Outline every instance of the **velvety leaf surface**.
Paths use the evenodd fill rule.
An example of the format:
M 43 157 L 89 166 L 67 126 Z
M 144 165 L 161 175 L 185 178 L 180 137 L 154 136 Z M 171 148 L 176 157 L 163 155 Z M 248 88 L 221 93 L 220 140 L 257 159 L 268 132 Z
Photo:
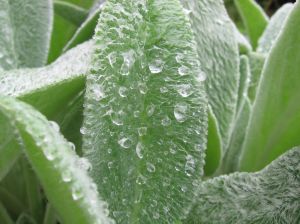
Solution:
M 100 11 L 102 7 L 102 5 L 100 4 L 97 9 L 94 10 L 81 25 L 76 31 L 72 38 L 70 40 L 66 45 L 64 48 L 64 52 L 65 51 L 79 44 L 92 38 L 94 34 L 96 25 L 99 18 Z
M 100 200 L 94 184 L 85 171 L 91 166 L 86 159 L 78 157 L 72 148 L 72 144 L 66 141 L 59 133 L 57 124 L 49 121 L 41 114 L 28 105 L 9 97 L 4 97 L 0 96 L 0 111 L 11 123 L 19 137 L 19 142 L 45 190 L 47 197 L 59 213 L 61 218 L 64 223 L 72 223 L 76 224 L 91 223 L 111 223 L 112 221 L 107 217 L 108 212 L 106 203 Z
M 288 16 L 293 8 L 293 4 L 292 3 L 288 3 L 284 5 L 279 9 L 276 12 L 271 18 L 269 23 L 264 32 L 260 38 L 258 44 L 257 52 L 265 54 L 268 54 L 271 48 L 282 29 Z
M 226 176 L 222 176 L 206 181 L 200 186 L 198 198 L 197 202 L 191 212 L 187 223 L 231 224 L 242 223 L 252 223 L 275 224 L 289 223 L 294 224 L 299 223 L 300 219 L 299 209 L 300 211 L 300 167 L 299 163 L 300 155 L 300 148 L 295 148 L 283 155 L 261 171 L 256 173 L 236 173 Z
M 196 45 L 188 19 L 185 15 L 182 7 L 177 0 L 153 0 L 149 1 L 137 0 L 109 0 L 105 5 L 101 13 L 95 36 L 96 49 L 91 73 L 88 77 L 85 101 L 85 121 L 81 131 L 84 137 L 83 153 L 90 160 L 93 166 L 91 173 L 98 186 L 101 196 L 109 202 L 110 211 L 118 223 L 175 223 L 188 213 L 195 196 L 195 190 L 200 182 L 203 171 L 207 127 L 206 98 L 202 81 L 206 78 L 200 68 L 196 49 Z
M 76 5 L 62 1 L 56 0 L 54 2 L 54 7 L 55 13 L 56 13 L 62 17 L 75 25 L 82 25 L 80 24 L 84 21 L 88 14 L 88 11 Z
M 258 4 L 255 0 L 234 0 L 235 4 L 242 18 L 242 19 L 247 31 L 247 33 L 251 42 L 253 49 L 256 49 L 258 42 L 258 41 L 265 29 L 267 25 L 269 20 L 267 16 L 263 10 Z
M 24 0 L 20 1 L 16 0 L 0 0 L 0 66 L 8 70 L 8 69 L 24 67 L 38 67 L 43 65 L 47 62 L 48 51 L 52 28 L 52 18 L 53 16 L 52 1 L 48 0 Z
M 240 75 L 239 82 L 238 97 L 237 108 L 237 112 L 240 110 L 242 103 L 248 96 L 248 88 L 250 80 L 251 75 L 250 73 L 250 69 L 248 57 L 244 55 L 243 54 L 240 58 Z
M 253 103 L 256 97 L 258 87 L 262 76 L 262 72 L 264 64 L 265 64 L 266 58 L 263 54 L 255 52 L 252 52 L 248 54 L 250 70 L 250 80 L 248 90 L 248 96 L 251 102 L 252 103 Z
M 300 66 L 300 34 L 297 29 L 300 25 L 300 3 L 297 2 L 288 19 L 285 26 L 272 49 L 263 70 L 262 77 L 258 90 L 251 117 L 243 151 L 243 155 L 240 164 L 241 169 L 249 171 L 261 169 L 266 165 L 290 148 L 300 144 L 299 134 L 300 120 L 299 88 L 300 88 L 299 70 Z
M 227 14 L 223 1 L 219 0 L 212 1 L 208 0 L 182 0 L 182 3 L 189 14 L 193 30 L 195 34 L 198 48 L 198 54 L 200 58 L 201 68 L 207 75 L 206 87 L 206 91 L 208 95 L 209 103 L 218 122 L 218 126 L 222 139 L 222 143 L 225 147 L 228 143 L 229 136 L 232 123 L 236 109 L 238 88 L 239 70 L 239 56 L 238 45 L 235 36 L 235 29 Z

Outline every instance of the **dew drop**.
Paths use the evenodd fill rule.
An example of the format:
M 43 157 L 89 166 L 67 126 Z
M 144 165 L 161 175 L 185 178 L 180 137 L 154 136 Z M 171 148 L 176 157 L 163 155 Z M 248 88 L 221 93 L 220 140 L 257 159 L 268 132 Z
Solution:
M 182 192 L 186 192 L 187 190 L 187 188 L 184 184 L 182 187 L 181 185 L 181 190 Z
M 192 155 L 187 155 L 186 157 L 185 172 L 187 176 L 191 176 L 194 173 L 195 169 L 195 161 Z
M 140 142 L 138 142 L 136 146 L 136 152 L 137 156 L 141 159 L 143 158 L 143 153 L 144 145 Z
M 186 66 L 183 65 L 179 67 L 178 70 L 179 75 L 183 76 L 188 74 L 189 70 L 190 69 Z
M 155 108 L 156 107 L 152 104 L 151 104 L 147 106 L 146 111 L 146 112 L 149 117 L 153 115 Z
M 55 157 L 54 153 L 51 149 L 47 148 L 46 149 L 45 147 L 43 152 L 45 156 L 47 159 L 47 160 L 52 161 L 56 158 Z
M 196 78 L 196 79 L 198 82 L 202 82 L 206 80 L 206 74 L 201 70 L 197 73 Z
M 140 113 L 140 111 L 134 111 L 133 114 L 135 118 L 139 117 Z
M 141 94 L 146 94 L 148 90 L 148 88 L 146 84 L 144 83 L 139 83 L 138 86 L 138 88 Z
M 121 74 L 125 76 L 127 76 L 129 74 L 129 70 L 130 70 L 135 61 L 135 57 L 134 54 L 135 54 L 133 50 L 129 50 L 128 52 L 123 53 L 123 56 L 124 62 L 121 67 Z
M 193 93 L 193 89 L 191 85 L 189 84 L 181 84 L 183 85 L 179 85 L 177 90 L 179 94 L 183 97 L 187 97 L 191 95 Z
M 116 62 L 117 55 L 116 52 L 110 52 L 112 53 L 108 54 L 108 59 L 111 66 L 112 68 L 113 66 Z
M 177 121 L 181 123 L 182 122 L 186 121 L 187 120 L 187 116 L 188 110 L 189 107 L 187 103 L 181 102 L 183 103 L 177 103 L 174 108 L 174 115 Z
M 112 123 L 118 126 L 124 125 L 123 124 L 123 118 L 125 117 L 125 113 L 121 110 L 117 112 L 112 112 L 110 115 Z
M 155 166 L 151 163 L 147 162 L 146 164 L 147 168 L 148 171 L 152 173 L 155 172 L 155 168 L 156 170 Z
M 151 73 L 156 74 L 162 72 L 164 66 L 164 62 L 162 60 L 158 59 L 155 59 L 153 63 L 149 64 L 149 69 Z
M 180 53 L 178 54 L 177 54 L 175 58 L 177 63 L 182 63 L 182 61 L 184 57 L 184 55 Z
M 167 116 L 166 116 L 162 119 L 161 124 L 164 126 L 169 126 L 171 123 L 171 119 Z
M 168 88 L 166 87 L 161 87 L 160 90 L 161 93 L 165 93 L 168 92 Z
M 122 86 L 123 87 L 120 87 L 118 92 L 120 96 L 124 98 L 125 97 L 128 95 L 128 89 L 127 88 Z
M 70 142 L 68 144 L 71 149 L 71 150 L 75 152 L 76 151 L 76 147 L 74 143 Z
M 138 127 L 138 132 L 139 136 L 143 136 L 146 135 L 147 131 L 147 127 L 140 127 L 139 129 Z
M 95 84 L 91 87 L 91 91 L 95 100 L 98 101 L 103 100 L 101 99 L 105 98 L 105 95 L 103 90 L 101 86 L 97 84 Z
M 142 185 L 146 183 L 146 178 L 144 176 L 140 175 L 139 174 L 136 180 L 136 183 L 140 185 Z
M 155 219 L 159 219 L 160 215 L 158 212 L 154 212 L 153 215 L 154 220 Z
M 81 169 L 86 171 L 91 170 L 92 166 L 88 159 L 84 158 L 79 158 L 77 162 L 78 167 Z
M 110 170 L 113 166 L 113 162 L 108 162 L 107 165 Z
M 81 198 L 82 198 L 83 194 L 81 189 L 78 187 L 74 186 L 72 189 L 72 196 L 73 200 L 77 201 L 78 200 Z
M 53 129 L 57 132 L 61 131 L 60 130 L 60 127 L 59 126 L 56 122 L 52 121 L 49 121 L 50 124 Z
M 71 170 L 67 170 L 67 169 L 63 171 L 62 174 L 62 178 L 64 182 L 70 182 L 72 179 L 72 175 L 70 171 Z
M 122 147 L 127 149 L 128 148 L 132 145 L 132 141 L 128 138 L 124 137 L 118 140 L 118 144 Z

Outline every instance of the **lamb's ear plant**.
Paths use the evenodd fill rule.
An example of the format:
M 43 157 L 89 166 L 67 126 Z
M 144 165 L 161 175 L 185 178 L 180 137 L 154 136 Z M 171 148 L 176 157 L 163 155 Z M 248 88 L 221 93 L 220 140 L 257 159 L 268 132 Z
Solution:
M 239 223 L 285 223 L 298 224 L 300 220 L 300 173 L 299 98 L 300 81 L 297 77 L 300 69 L 300 3 L 283 5 L 269 20 L 255 0 L 235 1 L 237 11 L 241 14 L 246 30 L 246 35 L 230 20 L 222 0 L 84 0 L 0 0 L 0 224 L 57 224 L 160 223 L 230 224 Z

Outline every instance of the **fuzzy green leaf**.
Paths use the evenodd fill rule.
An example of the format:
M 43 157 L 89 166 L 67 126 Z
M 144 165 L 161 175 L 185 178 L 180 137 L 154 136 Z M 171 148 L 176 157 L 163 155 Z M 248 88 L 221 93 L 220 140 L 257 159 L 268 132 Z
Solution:
M 111 223 L 107 216 L 108 212 L 106 207 L 106 203 L 99 200 L 98 194 L 92 181 L 87 174 L 85 170 L 89 168 L 89 164 L 86 159 L 80 158 L 76 155 L 71 146 L 58 132 L 58 128 L 57 124 L 48 121 L 43 115 L 36 111 L 30 106 L 26 104 L 9 97 L 0 97 L 0 111 L 11 123 L 15 128 L 15 132 L 19 135 L 19 140 L 25 154 L 37 175 L 42 185 L 49 200 L 59 213 L 61 218 L 64 223 L 80 224 L 87 223 Z
M 240 164 L 241 169 L 249 171 L 261 169 L 288 149 L 300 144 L 299 132 L 300 130 L 300 109 L 299 98 L 300 80 L 299 76 L 300 62 L 300 32 L 297 31 L 300 26 L 300 3 L 297 1 L 288 19 L 284 28 L 278 38 L 272 49 L 264 67 L 262 77 L 254 105 L 244 146 L 243 153 Z
M 227 13 L 222 0 L 211 1 L 209 0 L 181 0 L 186 10 L 190 10 L 189 15 L 192 23 L 192 27 L 195 34 L 198 48 L 198 54 L 200 58 L 201 67 L 207 75 L 206 87 L 206 91 L 208 95 L 209 103 L 218 122 L 219 131 L 222 138 L 222 145 L 226 146 L 228 142 L 232 123 L 236 109 L 238 88 L 239 70 L 239 54 L 238 45 L 235 36 L 235 29 Z
M 236 173 L 226 176 L 221 176 L 207 181 L 202 184 L 200 188 L 197 202 L 190 214 L 188 223 L 232 224 L 241 223 L 270 223 L 274 224 L 291 223 L 299 223 L 300 219 L 300 168 L 299 164 L 300 156 L 300 148 L 299 147 L 289 151 L 278 159 L 261 171 L 256 173 Z
M 52 29 L 52 19 L 53 15 L 52 2 L 51 0 L 24 0 L 20 1 L 16 0 L 0 0 L 0 66 L 7 70 L 10 69 L 24 67 L 38 67 L 43 65 L 46 63 L 47 59 L 51 33 Z
M 65 51 L 81 43 L 90 39 L 91 39 L 94 34 L 95 28 L 96 27 L 100 12 L 101 8 L 101 4 L 97 9 L 93 11 L 81 25 L 76 31 L 72 38 L 70 40 L 66 45 L 63 50 Z
M 251 42 L 253 49 L 256 49 L 258 42 L 259 39 L 263 33 L 267 25 L 269 20 L 267 16 L 261 7 L 253 0 L 234 0 L 235 4 L 241 16 Z
M 101 196 L 107 200 L 113 215 L 118 223 L 158 223 L 175 222 L 181 219 L 189 210 L 195 195 L 195 190 L 200 182 L 203 171 L 207 127 L 206 100 L 203 82 L 204 76 L 199 64 L 194 37 L 188 19 L 185 15 L 182 7 L 178 0 L 153 0 L 149 1 L 139 0 L 109 0 L 105 5 L 101 13 L 95 36 L 96 48 L 92 69 L 87 81 L 87 87 L 85 100 L 84 125 L 81 131 L 84 136 L 83 153 L 90 160 L 93 166 L 91 173 L 98 186 Z
M 14 224 L 13 220 L 11 218 L 6 209 L 0 201 L 0 222 L 4 224 Z
M 88 14 L 88 11 L 78 6 L 67 2 L 56 0 L 54 2 L 54 8 L 55 12 L 63 18 L 77 26 L 82 25 L 80 24 L 84 21 Z
M 257 52 L 265 54 L 268 54 L 271 48 L 282 29 L 285 23 L 286 19 L 293 8 L 293 4 L 291 3 L 287 3 L 278 10 L 276 12 L 271 18 L 269 23 L 264 32 L 260 38 L 258 44 Z

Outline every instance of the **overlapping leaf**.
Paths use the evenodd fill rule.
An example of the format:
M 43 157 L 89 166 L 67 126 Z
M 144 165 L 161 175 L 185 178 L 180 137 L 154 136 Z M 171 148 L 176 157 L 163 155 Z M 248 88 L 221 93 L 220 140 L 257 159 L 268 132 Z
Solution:
M 25 67 L 38 67 L 43 65 L 47 62 L 48 51 L 52 28 L 52 18 L 53 16 L 52 1 L 48 0 L 24 0 L 20 1 L 14 0 L 0 0 L 0 7 L 0 66 L 6 69 Z
M 300 154 L 300 147 L 291 150 L 273 162 L 267 167 L 261 171 L 256 173 L 236 173 L 226 176 L 221 176 L 207 181 L 202 184 L 199 190 L 199 194 L 197 202 L 190 214 L 188 223 L 232 224 L 239 223 L 268 223 L 272 224 L 291 223 L 299 223 L 300 219 L 299 209 L 300 211 L 300 168 L 299 164 Z
M 218 126 L 222 140 L 223 147 L 227 146 L 236 109 L 238 89 L 239 70 L 238 45 L 235 36 L 235 29 L 226 12 L 226 10 L 221 0 L 212 1 L 208 0 L 182 0 L 183 5 L 185 6 L 189 13 L 198 48 L 198 53 L 203 71 L 207 74 L 206 91 L 208 95 L 209 103 L 218 122 Z
M 31 107 L 12 98 L 0 96 L 0 111 L 10 122 L 19 138 L 20 143 L 27 157 L 30 162 L 43 186 L 48 198 L 59 213 L 63 222 L 68 223 L 80 224 L 85 223 L 111 223 L 112 221 L 107 217 L 108 213 L 107 206 L 105 202 L 100 201 L 94 184 L 88 176 L 85 170 L 89 168 L 89 162 L 85 159 L 79 158 L 72 149 L 72 145 L 63 138 L 58 132 L 58 128 L 57 124 L 49 122 L 46 118 Z
M 300 24 L 300 3 L 297 1 L 288 19 L 285 26 L 272 49 L 263 70 L 262 77 L 258 90 L 251 117 L 243 151 L 243 155 L 240 164 L 241 170 L 257 170 L 262 168 L 290 148 L 300 144 L 299 134 L 300 120 L 300 113 L 299 94 L 300 82 L 299 75 L 300 47 L 298 43 L 300 42 L 300 33 L 297 31 Z
M 107 2 L 101 13 L 95 36 L 96 48 L 92 71 L 88 77 L 85 104 L 85 122 L 81 131 L 84 136 L 84 142 L 83 151 L 85 156 L 90 159 L 93 166 L 91 173 L 97 183 L 101 196 L 108 201 L 114 218 L 120 223 L 151 223 L 176 222 L 188 212 L 203 171 L 207 127 L 206 102 L 203 83 L 204 75 L 200 68 L 196 49 L 196 45 L 189 22 L 185 15 L 182 7 L 177 0 L 147 1 L 112 0 Z

